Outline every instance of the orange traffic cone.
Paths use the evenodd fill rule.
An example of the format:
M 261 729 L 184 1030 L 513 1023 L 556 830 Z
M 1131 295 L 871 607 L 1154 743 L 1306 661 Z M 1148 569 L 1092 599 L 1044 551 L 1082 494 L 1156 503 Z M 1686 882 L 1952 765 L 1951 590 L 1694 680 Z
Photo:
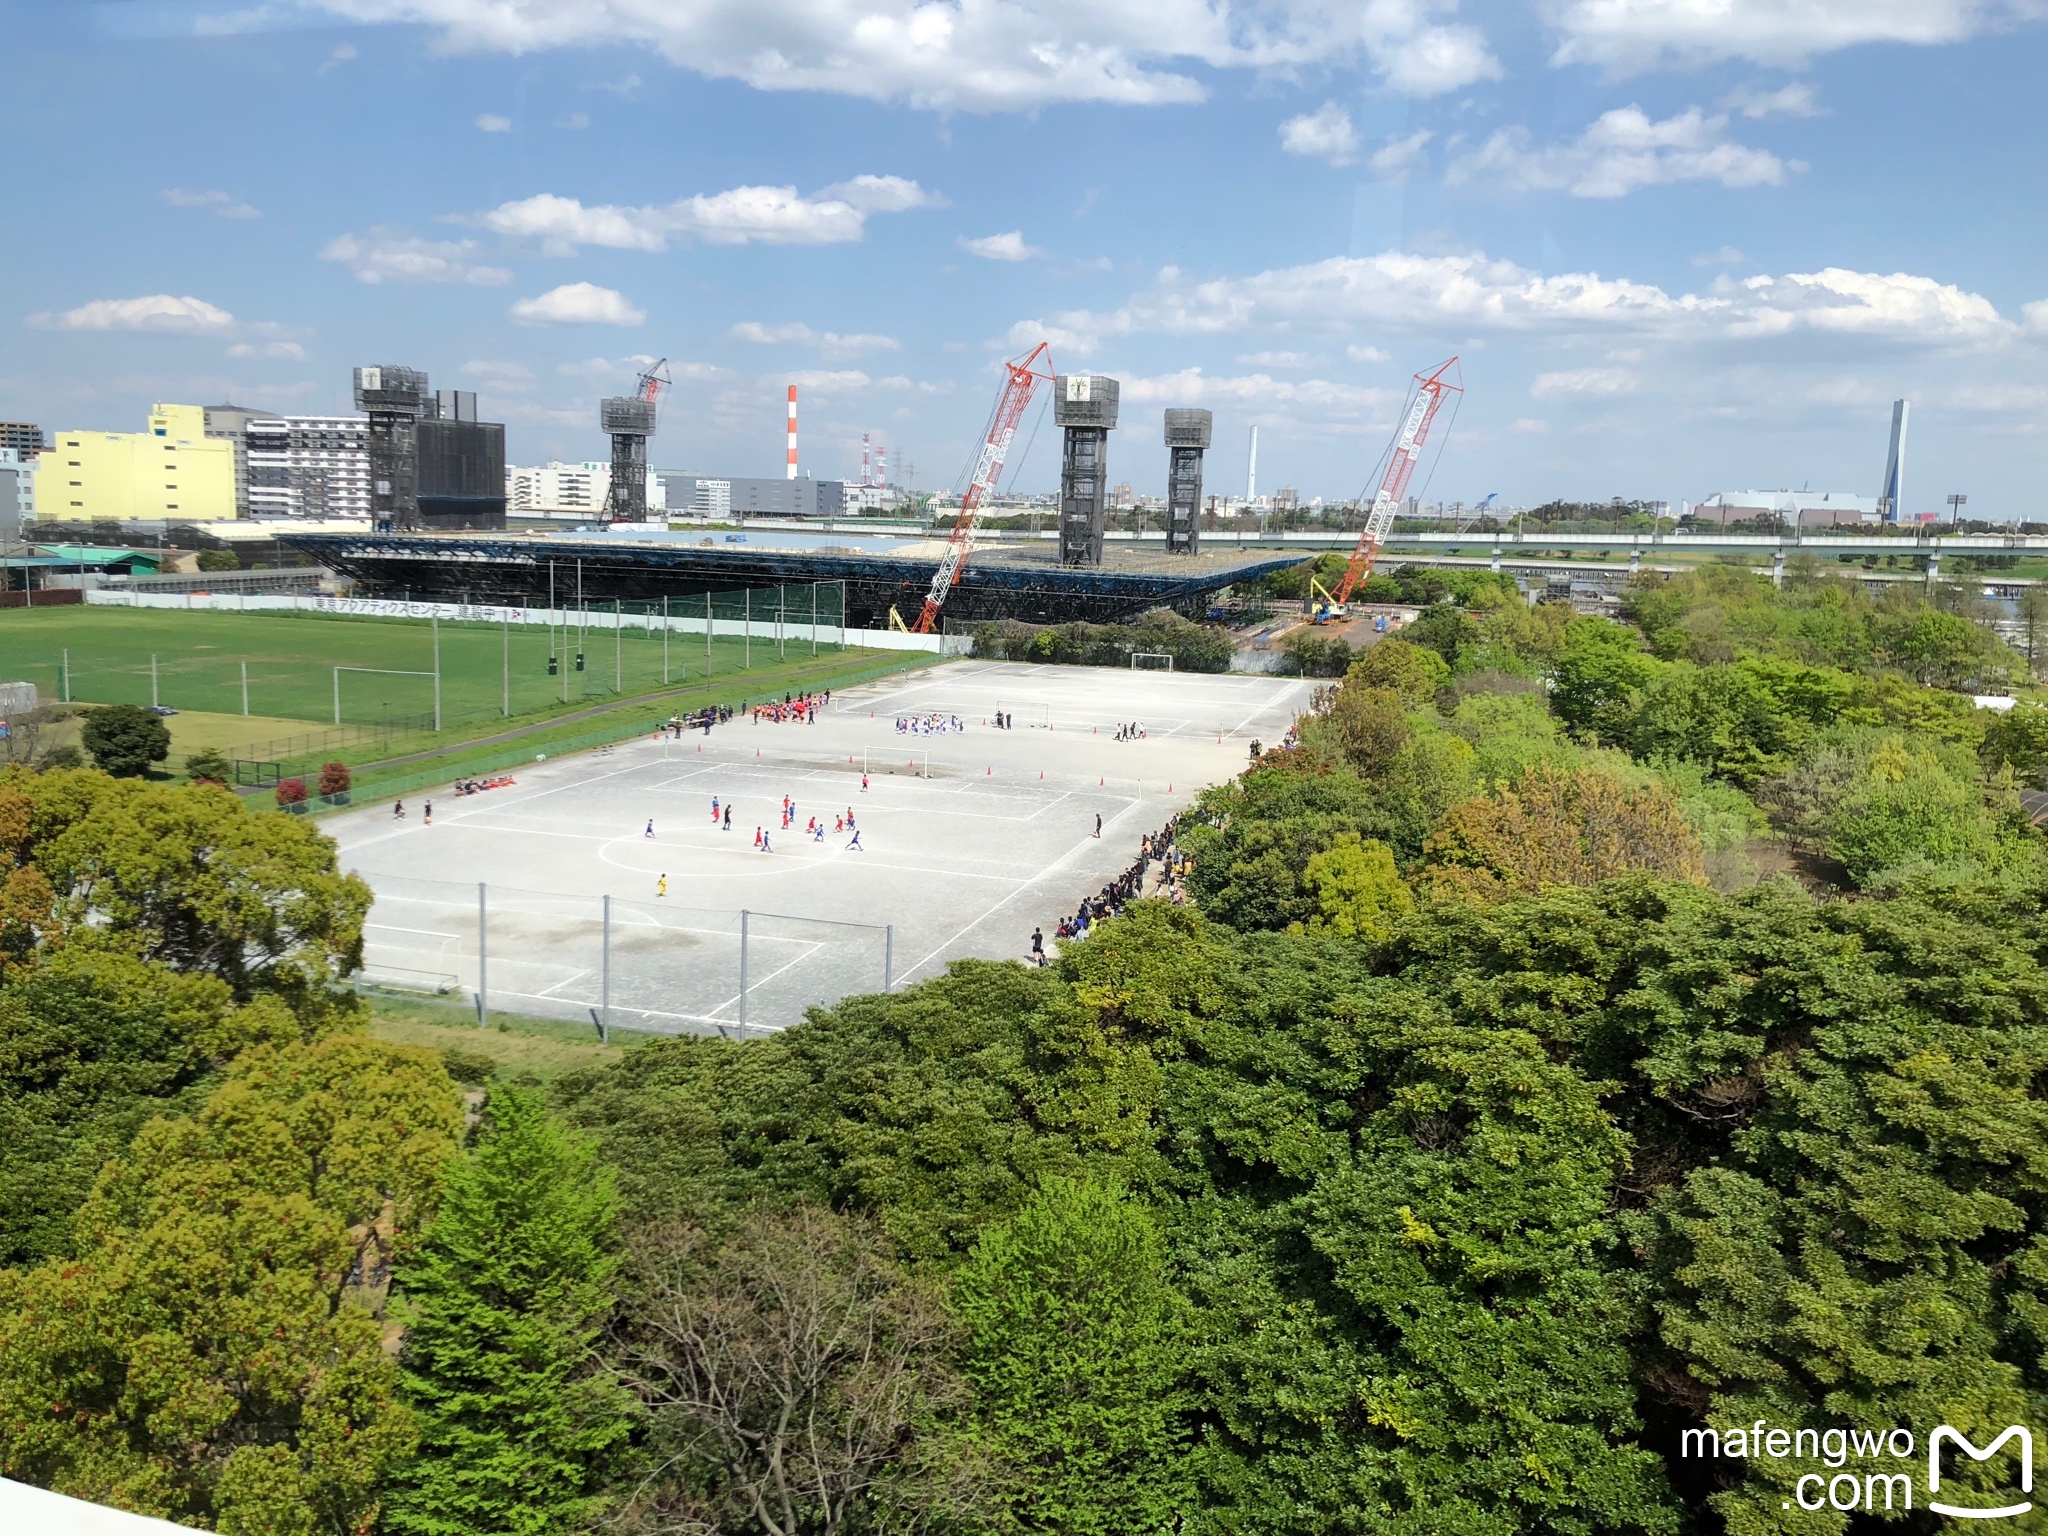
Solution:
M 1105 782 L 1100 776 L 1098 782 L 1098 787 L 1103 787 Z

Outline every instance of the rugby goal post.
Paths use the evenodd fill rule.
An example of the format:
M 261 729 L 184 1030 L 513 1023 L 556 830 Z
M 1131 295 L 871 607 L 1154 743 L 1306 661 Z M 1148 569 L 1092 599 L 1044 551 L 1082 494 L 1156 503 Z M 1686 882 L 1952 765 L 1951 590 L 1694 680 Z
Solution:
M 1169 653 L 1142 653 L 1134 652 L 1131 657 L 1132 670 L 1160 670 L 1169 672 L 1173 671 L 1173 656 Z

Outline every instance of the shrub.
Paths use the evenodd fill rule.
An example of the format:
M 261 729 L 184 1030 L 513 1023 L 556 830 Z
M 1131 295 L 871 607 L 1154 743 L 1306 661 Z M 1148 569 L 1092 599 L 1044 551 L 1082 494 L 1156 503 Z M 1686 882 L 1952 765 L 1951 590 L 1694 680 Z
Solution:
M 307 798 L 307 787 L 303 778 L 288 778 L 280 781 L 276 787 L 275 793 L 277 804 L 281 807 L 290 807 L 304 802 Z
M 351 787 L 351 772 L 348 765 L 334 760 L 323 765 L 318 782 L 319 793 L 326 797 L 348 793 Z
M 171 735 L 164 721 L 147 708 L 133 704 L 116 704 L 92 710 L 85 718 L 81 732 L 82 743 L 97 767 L 116 777 L 145 777 L 151 765 L 168 759 Z
M 240 571 L 240 563 L 232 551 L 224 549 L 200 551 L 196 558 L 196 567 L 200 572 L 219 573 Z
M 232 766 L 228 758 L 216 748 L 205 748 L 188 755 L 185 761 L 185 767 L 188 778 L 194 783 L 208 783 L 226 786 L 232 773 Z

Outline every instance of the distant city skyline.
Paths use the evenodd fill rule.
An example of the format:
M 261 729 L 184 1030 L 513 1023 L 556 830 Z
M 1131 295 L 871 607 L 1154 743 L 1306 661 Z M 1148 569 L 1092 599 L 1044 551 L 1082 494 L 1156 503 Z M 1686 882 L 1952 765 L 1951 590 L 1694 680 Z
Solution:
M 1108 473 L 1147 497 L 1165 492 L 1161 411 L 1182 404 L 1215 412 L 1211 486 L 1244 485 L 1249 427 L 1259 426 L 1261 482 L 1336 501 L 1367 488 L 1411 374 L 1459 353 L 1469 388 L 1412 488 L 1430 500 L 1696 499 L 1741 486 L 1879 494 L 1893 399 L 1914 402 L 1903 513 L 1943 512 L 1960 492 L 1972 517 L 2048 517 L 2048 285 L 2041 73 L 2048 31 L 2016 3 L 1729 0 L 1710 25 L 1674 0 L 1546 0 L 1542 5 L 1415 0 L 1355 7 L 1034 0 L 994 9 L 892 0 L 855 12 L 741 4 L 529 6 L 510 0 L 156 0 L 148 6 L 13 7 L 0 129 L 42 170 L 0 230 L 0 418 L 62 430 L 131 430 L 155 402 L 244 404 L 291 415 L 346 412 L 353 365 L 401 362 L 478 396 L 520 465 L 605 459 L 595 404 L 663 355 L 674 378 L 652 459 L 722 476 L 780 475 L 786 385 L 801 387 L 804 471 L 857 483 L 863 430 L 885 437 L 925 490 L 946 491 L 970 459 L 1006 356 L 1048 339 L 1060 371 L 1100 370 L 1123 381 Z M 1050 423 L 1012 457 L 1019 491 L 1049 490 L 1058 474 Z

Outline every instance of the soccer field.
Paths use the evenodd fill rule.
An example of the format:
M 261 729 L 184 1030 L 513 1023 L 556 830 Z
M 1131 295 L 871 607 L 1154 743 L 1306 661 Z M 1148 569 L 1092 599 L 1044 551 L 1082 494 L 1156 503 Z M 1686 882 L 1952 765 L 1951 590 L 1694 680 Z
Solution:
M 471 1008 L 481 978 L 499 1010 L 586 1020 L 607 1001 L 622 1028 L 729 1033 L 756 1031 L 793 1024 L 807 1006 L 932 976 L 954 957 L 1023 957 L 1034 924 L 1045 930 L 1134 862 L 1139 842 L 1210 784 L 1242 769 L 1253 737 L 1274 743 L 1308 701 L 1311 685 L 1296 680 L 959 661 L 837 692 L 818 724 L 735 722 L 670 743 L 641 738 L 610 750 L 521 767 L 515 787 L 459 798 L 433 793 L 433 825 L 415 796 L 400 821 L 387 800 L 329 819 L 343 867 L 363 873 L 377 895 L 365 939 L 370 979 L 445 994 Z M 812 815 L 830 824 L 851 809 L 861 835 L 802 836 Z M 950 727 L 938 735 L 898 733 L 896 718 L 938 713 Z M 712 797 L 733 808 L 731 831 L 711 820 Z M 1117 725 L 1142 721 L 1144 739 L 1117 740 Z M 782 797 L 796 801 L 795 825 L 780 829 Z M 991 726 L 998 709 L 1015 716 L 1014 730 Z M 757 826 L 772 836 L 766 854 L 753 843 Z
M 68 695 L 73 702 L 158 704 L 177 709 L 334 723 L 337 680 L 343 724 L 430 720 L 434 710 L 435 629 L 428 621 L 282 612 L 198 612 L 82 606 L 0 611 L 0 680 L 29 680 L 53 701 L 61 696 L 68 659 Z M 779 691 L 778 672 L 838 652 L 836 613 L 813 634 L 808 610 L 791 613 L 780 643 L 763 635 L 759 613 L 752 641 L 720 636 L 707 648 L 703 634 L 668 634 L 628 616 L 624 629 L 595 629 L 564 635 L 545 626 L 442 622 L 438 627 L 442 719 L 447 729 L 513 717 L 544 715 L 685 683 L 732 681 L 736 693 Z

